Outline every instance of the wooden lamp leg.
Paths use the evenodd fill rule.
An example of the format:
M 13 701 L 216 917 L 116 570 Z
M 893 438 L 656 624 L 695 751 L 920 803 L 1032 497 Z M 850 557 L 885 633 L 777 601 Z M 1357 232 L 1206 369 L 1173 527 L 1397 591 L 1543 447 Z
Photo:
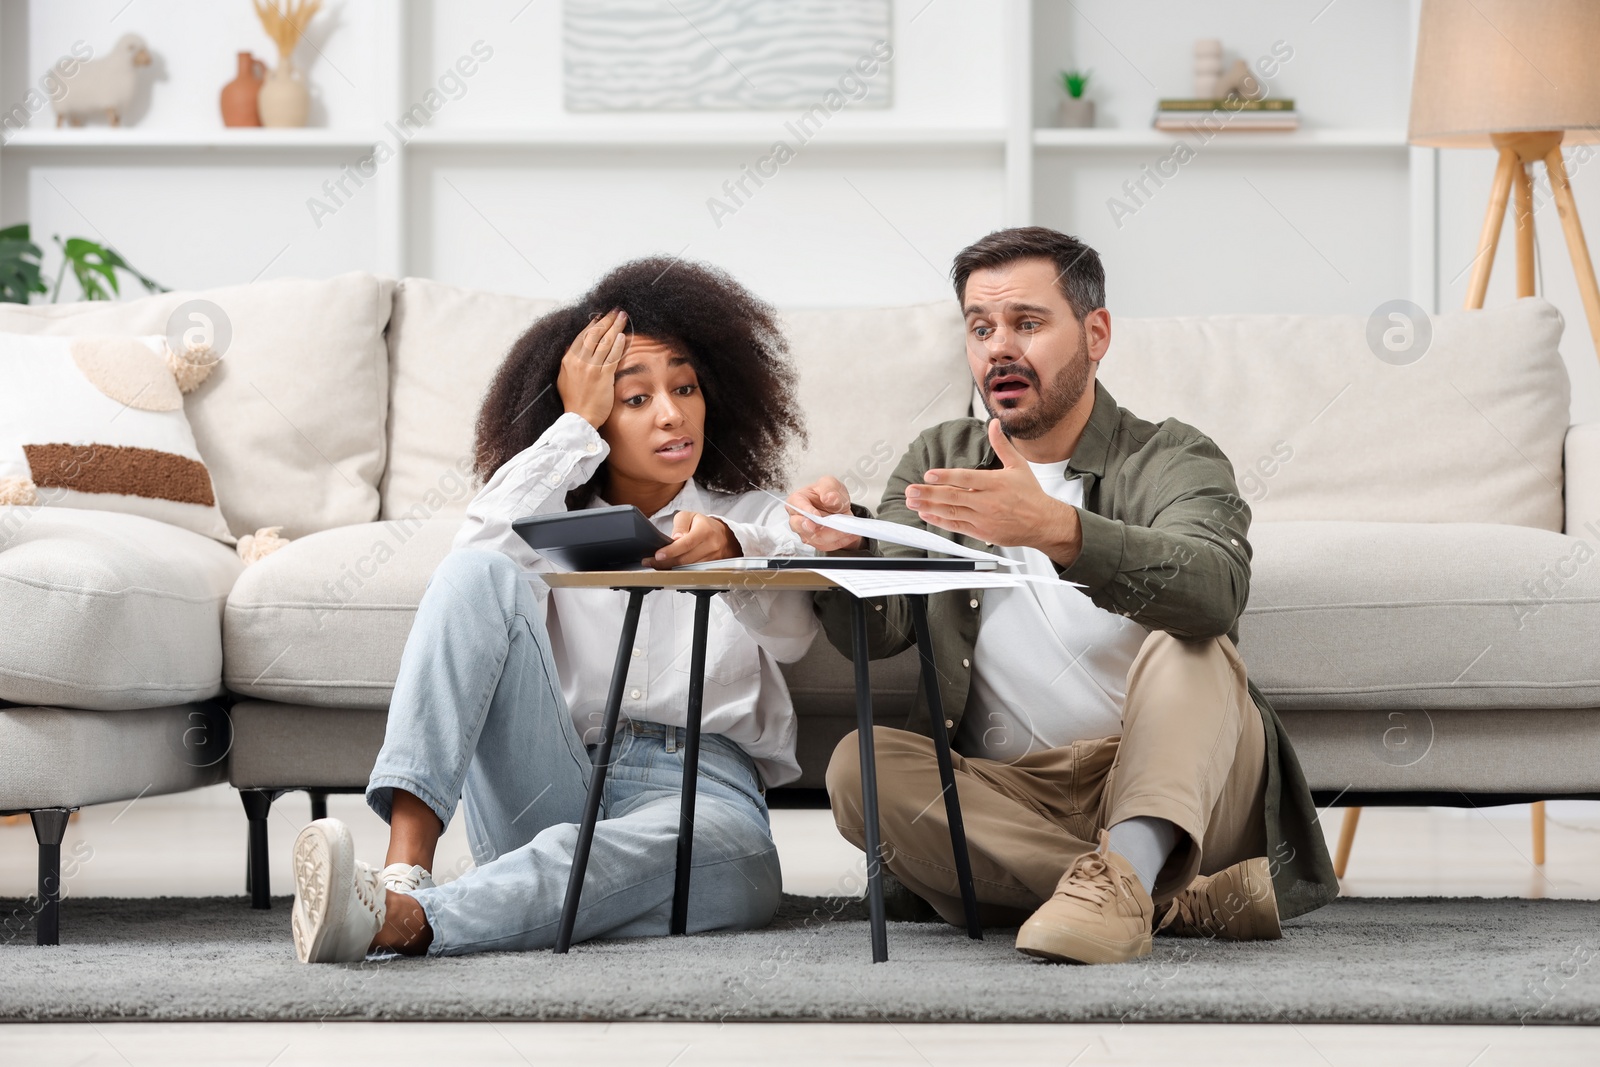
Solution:
M 1513 173 L 1515 194 L 1514 209 L 1516 240 L 1517 298 L 1536 296 L 1535 257 L 1535 234 L 1532 197 L 1532 184 L 1528 166 L 1519 161 Z
M 1544 159 L 1550 179 L 1555 202 L 1562 225 L 1596 352 L 1600 358 L 1600 287 L 1597 283 L 1594 267 L 1585 240 L 1575 201 L 1558 144 L 1546 154 Z
M 1509 147 L 1501 147 L 1499 158 L 1492 186 L 1488 209 L 1480 238 L 1464 307 L 1469 310 L 1482 308 L 1486 293 L 1515 173 L 1521 166 L 1517 152 Z
M 1543 866 L 1545 862 L 1545 834 L 1546 824 L 1545 801 L 1537 801 L 1532 804 L 1532 838 L 1534 863 L 1538 866 Z
M 1345 810 L 1334 860 L 1334 868 L 1336 877 L 1343 879 L 1362 810 L 1362 807 L 1350 807 Z

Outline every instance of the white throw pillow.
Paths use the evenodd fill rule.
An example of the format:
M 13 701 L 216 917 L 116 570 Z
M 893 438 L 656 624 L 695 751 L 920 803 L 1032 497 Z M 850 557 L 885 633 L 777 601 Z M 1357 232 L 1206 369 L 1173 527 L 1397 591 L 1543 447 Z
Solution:
M 0 303 L 0 332 L 34 335 L 161 335 L 208 343 L 220 360 L 202 386 L 186 397 L 186 411 L 215 483 L 222 512 L 236 536 L 279 525 L 290 539 L 328 528 L 370 521 L 378 515 L 378 483 L 385 466 L 384 428 L 388 410 L 387 354 L 383 337 L 392 306 L 393 281 L 360 271 L 323 279 L 282 278 L 196 291 L 166 292 L 129 300 L 27 305 Z
M 212 478 L 199 452 L 185 412 L 179 386 L 165 359 L 165 338 L 100 335 L 65 337 L 0 334 L 0 503 L 46 505 L 123 512 L 166 522 L 230 544 L 234 541 L 218 507 Z

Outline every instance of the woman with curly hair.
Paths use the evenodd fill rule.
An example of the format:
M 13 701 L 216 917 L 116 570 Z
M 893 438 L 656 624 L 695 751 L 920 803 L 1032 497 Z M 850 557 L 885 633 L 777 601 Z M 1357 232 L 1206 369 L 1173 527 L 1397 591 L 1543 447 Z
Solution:
M 627 595 L 615 590 L 552 589 L 536 576 L 551 567 L 511 530 L 526 515 L 619 504 L 636 506 L 673 541 L 646 563 L 660 568 L 736 556 L 808 553 L 788 527 L 781 498 L 786 448 L 803 433 L 791 364 L 773 311 L 719 270 L 649 258 L 614 269 L 577 303 L 542 317 L 515 343 L 489 389 L 476 427 L 476 469 L 483 481 L 450 553 L 430 579 L 407 642 L 366 800 L 391 825 L 386 865 L 381 871 L 355 860 L 350 832 L 336 819 L 314 821 L 295 841 L 292 927 L 297 954 L 305 962 L 362 960 L 370 950 L 433 955 L 549 947 L 555 940 Z M 714 600 L 709 634 L 688 924 L 691 930 L 757 928 L 769 922 L 781 897 L 781 876 L 763 790 L 797 777 L 794 712 L 778 664 L 803 656 L 817 627 L 806 594 L 737 593 Z M 574 938 L 667 934 L 673 896 L 690 648 L 689 598 L 659 594 L 644 600 Z M 462 799 L 475 868 L 441 886 L 431 878 L 436 843 Z

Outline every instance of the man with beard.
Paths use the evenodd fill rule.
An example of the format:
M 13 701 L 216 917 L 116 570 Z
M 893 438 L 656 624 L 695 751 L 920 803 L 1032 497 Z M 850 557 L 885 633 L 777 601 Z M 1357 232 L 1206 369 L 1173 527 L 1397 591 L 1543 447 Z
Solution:
M 1018 571 L 1060 580 L 935 594 L 928 612 L 980 914 L 986 925 L 1019 925 L 1017 949 L 1051 961 L 1120 962 L 1150 953 L 1152 933 L 1244 939 L 1277 939 L 1281 921 L 1327 904 L 1339 891 L 1305 780 L 1276 714 L 1250 681 L 1235 646 L 1250 579 L 1249 515 L 1227 457 L 1199 430 L 1173 419 L 1153 424 L 1122 409 L 1094 376 L 1112 337 L 1101 262 L 1093 249 L 1062 233 L 1032 226 L 995 232 L 958 253 L 951 273 L 965 317 L 967 359 L 991 419 L 958 419 L 927 430 L 913 443 L 890 479 L 878 515 L 1018 560 Z M 949 923 L 964 923 L 933 743 L 926 735 L 926 693 L 921 693 L 908 730 L 875 728 L 884 863 L 905 889 Z M 863 848 L 858 741 L 852 733 L 835 749 L 826 776 L 840 833 Z M 867 610 L 870 655 L 887 658 L 915 643 L 905 598 L 885 597 Z M 918 550 L 861 540 L 794 515 L 790 524 L 814 548 L 845 554 L 919 555 Z M 789 497 L 801 510 L 831 514 L 852 507 L 842 483 L 825 477 Z M 816 610 L 836 647 L 850 648 L 850 609 L 843 593 L 818 594 Z

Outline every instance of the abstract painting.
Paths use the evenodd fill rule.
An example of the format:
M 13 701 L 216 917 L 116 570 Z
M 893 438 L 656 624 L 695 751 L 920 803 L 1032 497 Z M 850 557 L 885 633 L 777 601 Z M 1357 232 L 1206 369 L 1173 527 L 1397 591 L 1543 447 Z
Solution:
M 570 111 L 672 111 L 784 109 L 814 105 L 827 93 L 844 93 L 852 107 L 889 107 L 892 83 L 884 66 L 890 51 L 891 0 L 563 0 L 565 107 Z

